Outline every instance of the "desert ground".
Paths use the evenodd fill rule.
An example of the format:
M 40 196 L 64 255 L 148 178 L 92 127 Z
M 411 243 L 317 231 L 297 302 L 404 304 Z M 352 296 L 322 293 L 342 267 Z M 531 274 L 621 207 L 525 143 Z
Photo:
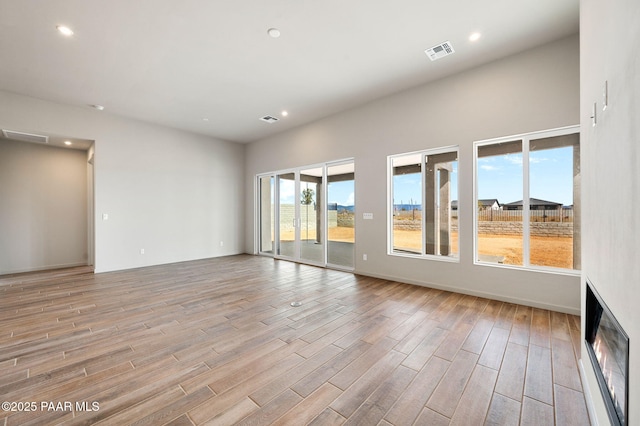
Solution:
M 571 269 L 573 260 L 573 238 L 559 237 L 542 237 L 532 236 L 530 248 L 531 265 L 565 268 Z M 480 254 L 504 257 L 504 264 L 522 265 L 522 238 L 511 235 L 480 235 L 478 241 Z M 398 230 L 394 231 L 394 240 L 397 247 L 420 249 L 420 233 L 415 231 Z M 355 228 L 333 227 L 329 229 L 329 239 L 332 241 L 351 242 L 355 241 Z M 458 252 L 458 238 L 457 233 L 452 233 L 453 242 L 452 247 L 453 252 Z M 282 240 L 293 240 L 293 231 L 282 234 Z M 309 230 L 309 239 L 315 238 L 315 230 Z M 306 230 L 302 230 L 302 238 L 307 239 Z

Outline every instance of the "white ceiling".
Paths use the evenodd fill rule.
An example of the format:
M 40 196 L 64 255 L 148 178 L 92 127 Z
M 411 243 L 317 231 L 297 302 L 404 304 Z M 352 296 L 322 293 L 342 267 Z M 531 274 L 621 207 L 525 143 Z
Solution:
M 393 1 L 385 0 L 235 0 L 0 0 L 0 90 L 88 108 L 94 104 L 105 105 L 104 113 L 126 116 L 237 142 L 251 142 L 378 98 L 578 32 L 579 0 L 452 0 L 446 1 L 414 0 Z M 457 53 L 432 63 L 423 50 L 449 40 Z M 75 33 L 70 39 L 56 32 L 56 25 L 68 25 Z M 278 27 L 282 35 L 277 40 L 266 35 L 269 28 Z M 258 120 L 266 114 L 281 118 L 272 125 Z M 476 30 L 483 34 L 474 44 L 467 37 Z M 281 110 L 289 111 L 289 117 L 280 117 Z

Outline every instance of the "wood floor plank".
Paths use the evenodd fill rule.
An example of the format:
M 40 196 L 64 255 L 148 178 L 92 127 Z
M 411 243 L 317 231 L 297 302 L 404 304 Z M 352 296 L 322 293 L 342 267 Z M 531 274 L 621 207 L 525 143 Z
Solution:
M 524 389 L 524 385 L 527 361 L 528 351 L 526 347 L 513 343 L 508 342 L 496 385 L 495 391 L 516 401 L 521 402 Z
M 502 362 L 503 357 L 509 336 L 509 330 L 497 327 L 494 327 L 488 338 L 485 346 L 480 356 L 478 364 L 486 366 L 495 370 L 499 370 Z
M 570 341 L 552 338 L 552 352 L 553 380 L 554 384 L 560 385 L 577 391 L 582 393 L 582 386 L 578 369 L 576 365 L 576 357 L 574 353 L 573 346 Z
M 550 349 L 540 347 L 532 344 L 529 348 L 524 390 L 524 395 L 553 406 L 553 393 L 552 364 Z
M 439 384 L 427 402 L 426 406 L 443 415 L 450 418 L 452 417 L 469 379 L 476 365 L 478 359 L 478 355 L 460 350 L 456 356 Z
M 389 376 L 356 410 L 348 419 L 345 424 L 357 426 L 371 424 L 376 424 L 381 421 L 387 412 L 405 390 L 409 383 L 413 380 L 417 373 L 415 371 L 400 365 Z
M 255 425 L 262 425 L 269 424 L 281 417 L 298 404 L 304 400 L 301 396 L 289 389 L 287 389 L 256 410 L 249 415 L 234 423 L 239 426 L 242 425 L 246 426 Z M 252 397 L 251 399 L 255 401 Z
M 264 405 L 283 392 L 288 389 L 300 380 L 338 355 L 342 350 L 336 346 L 332 345 L 326 347 L 315 355 L 304 361 L 292 370 L 286 375 L 277 378 L 250 395 L 250 398 L 260 406 Z
M 400 364 L 405 357 L 402 353 L 394 351 L 390 351 L 366 372 L 362 374 L 356 382 L 342 393 L 330 406 L 332 409 L 346 418 L 349 418 L 369 397 L 392 373 Z
M 484 423 L 492 399 L 494 386 L 497 379 L 497 371 L 493 369 L 477 364 L 463 393 L 456 409 L 451 419 L 450 425 L 458 425 L 465 426 L 471 424 L 475 424 L 479 425 Z
M 561 425 L 589 425 L 589 420 L 584 395 L 582 392 L 559 385 L 554 385 L 554 397 L 555 395 L 554 406 L 558 408 L 555 410 L 556 417 L 556 424 Z
M 554 412 L 553 406 L 544 403 L 528 397 L 523 397 L 520 425 L 523 426 L 550 426 L 555 425 Z
M 273 425 L 281 425 L 306 424 L 322 413 L 341 393 L 340 389 L 329 383 L 325 383 L 313 393 L 306 398 L 300 403 L 287 412 L 285 415 L 273 422 Z
M 346 367 L 369 351 L 373 346 L 365 342 L 359 341 L 352 346 L 344 350 L 336 356 L 313 372 L 297 382 L 291 388 L 303 397 L 307 397 L 323 384 L 342 371 Z M 382 356 L 383 352 L 375 348 L 375 354 L 368 356 L 373 357 Z
M 425 406 L 415 423 L 412 423 L 417 426 L 421 425 L 438 426 L 448 426 L 450 423 L 450 419 L 426 407 Z
M 414 351 L 409 354 L 403 362 L 404 365 L 417 371 L 420 371 L 430 358 L 436 351 L 441 344 L 446 338 L 449 332 L 446 330 L 440 328 L 436 328 L 426 335 L 422 342 L 418 345 Z
M 431 357 L 422 370 L 418 373 L 413 381 L 399 397 L 394 405 L 387 413 L 384 418 L 391 423 L 397 425 L 406 424 L 412 424 L 420 413 L 450 365 L 450 362 L 436 357 Z
M 532 308 L 524 306 L 518 305 L 516 309 L 514 321 L 511 330 L 509 341 L 524 346 L 529 346 L 532 312 Z
M 521 403 L 497 393 L 494 393 L 484 425 L 489 426 L 518 426 L 520 422 Z
M 550 337 L 551 333 L 550 312 L 542 309 L 534 308 L 532 318 L 531 327 L 530 344 L 536 345 L 540 347 L 550 348 Z
M 577 364 L 582 340 L 579 317 L 465 295 L 257 256 L 241 255 L 95 274 L 91 270 L 49 271 L 0 278 L 0 393 L 6 398 L 40 401 L 98 401 L 101 410 L 74 413 L 69 411 L 0 412 L 0 425 L 83 424 L 199 425 L 208 424 L 314 424 L 439 425 L 466 421 L 481 424 L 554 424 L 588 422 Z M 304 302 L 298 309 L 289 305 L 294 299 Z

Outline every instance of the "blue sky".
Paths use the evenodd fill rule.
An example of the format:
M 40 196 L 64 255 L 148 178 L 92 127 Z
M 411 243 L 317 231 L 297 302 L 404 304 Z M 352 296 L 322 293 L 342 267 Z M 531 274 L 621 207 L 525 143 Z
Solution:
M 566 147 L 547 150 L 530 152 L 530 197 L 569 205 L 573 204 L 573 147 Z M 478 199 L 498 199 L 501 204 L 522 200 L 522 154 L 508 154 L 478 159 Z M 394 204 L 408 204 L 413 200 L 414 204 L 421 204 L 421 179 L 419 174 L 394 176 Z M 354 192 L 353 181 L 329 183 L 328 202 L 344 206 L 354 206 Z M 293 181 L 284 181 L 280 189 L 282 202 L 292 204 L 295 197 Z M 451 175 L 452 183 L 451 200 L 458 200 L 458 166 L 456 162 Z M 304 181 L 301 185 L 301 191 L 305 186 Z
M 559 148 L 530 152 L 530 197 L 569 205 L 573 205 L 573 148 L 569 147 Z M 502 204 L 523 200 L 522 154 L 508 154 L 504 155 L 486 157 L 478 159 L 478 199 L 497 199 Z M 416 204 L 421 204 L 421 178 L 419 174 L 411 174 L 394 176 L 394 204 L 410 204 L 411 200 Z M 451 178 L 452 182 L 452 190 L 451 199 L 457 201 L 458 169 L 456 162 Z
M 421 174 L 409 174 L 407 175 L 398 175 L 394 177 L 394 204 L 410 204 L 413 199 L 413 204 L 421 204 L 422 191 L 421 184 Z M 455 161 L 451 175 L 451 200 L 458 200 L 458 163 Z
M 343 181 L 341 182 L 335 182 L 329 183 L 328 195 L 329 203 L 336 203 L 342 206 L 354 206 L 354 181 Z
M 529 152 L 530 173 L 530 197 L 569 205 L 573 204 L 573 147 L 568 147 Z M 509 154 L 505 155 L 486 157 L 478 159 L 478 199 L 491 199 L 496 198 L 502 204 L 523 200 L 522 175 L 522 154 Z

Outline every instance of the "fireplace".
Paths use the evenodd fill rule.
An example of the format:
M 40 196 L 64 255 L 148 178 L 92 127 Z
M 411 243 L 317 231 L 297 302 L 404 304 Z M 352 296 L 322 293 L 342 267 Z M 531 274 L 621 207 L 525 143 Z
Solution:
M 588 279 L 586 285 L 585 330 L 586 345 L 612 425 L 626 426 L 628 422 L 629 346 L 629 341 L 628 337 L 614 316 L 595 290 Z

